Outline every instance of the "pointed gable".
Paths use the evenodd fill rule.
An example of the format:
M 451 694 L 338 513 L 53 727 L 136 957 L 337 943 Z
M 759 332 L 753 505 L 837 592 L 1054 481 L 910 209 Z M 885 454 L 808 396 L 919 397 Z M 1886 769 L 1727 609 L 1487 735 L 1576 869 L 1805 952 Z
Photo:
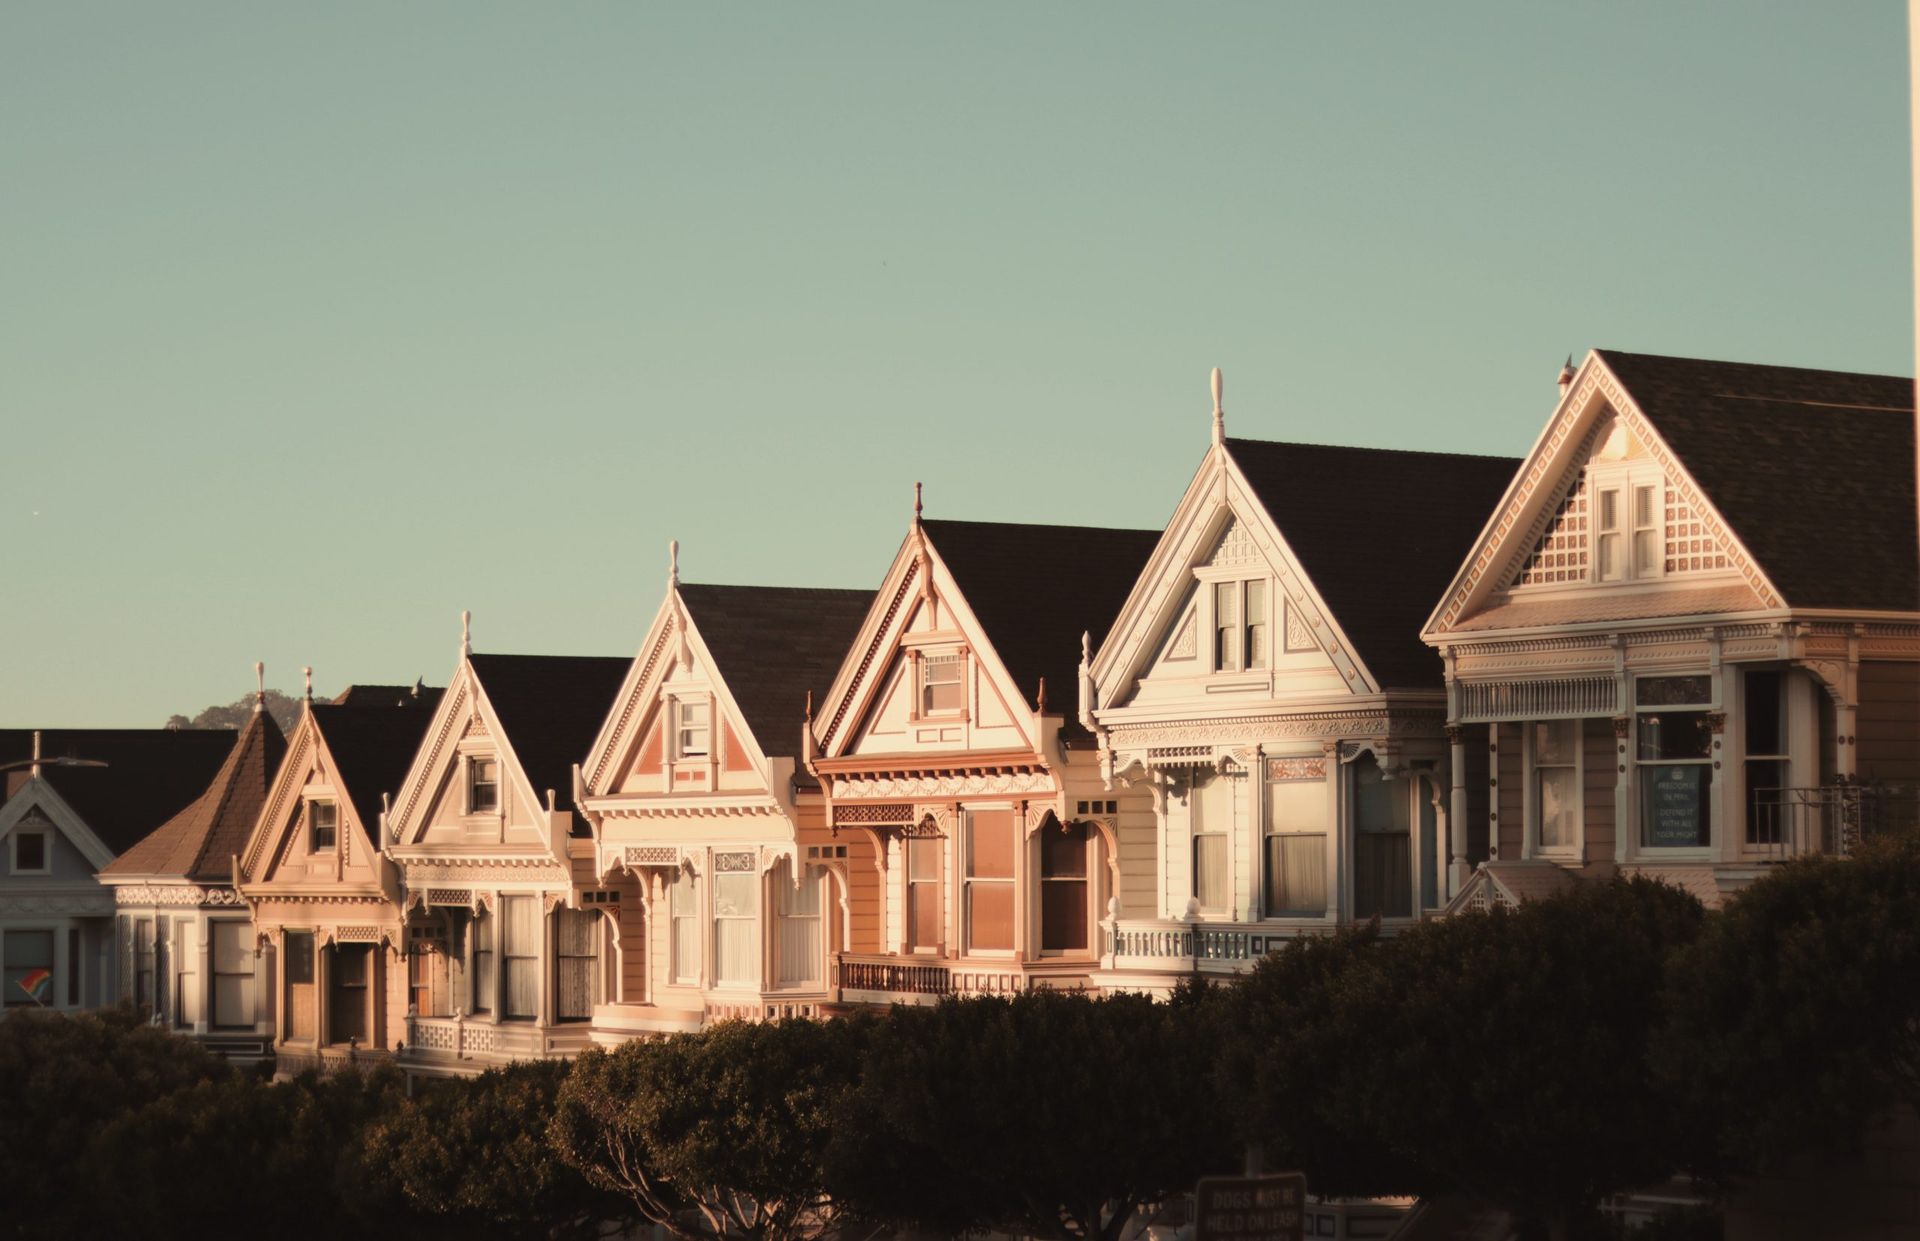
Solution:
M 473 654 L 468 662 L 535 797 L 541 799 L 549 788 L 567 805 L 566 795 L 572 788 L 572 765 L 584 761 L 632 662 L 621 657 L 496 655 Z M 584 829 L 575 813 L 575 832 Z
M 1280 535 L 1381 688 L 1437 687 L 1443 678 L 1439 660 L 1419 638 L 1420 626 L 1521 463 L 1513 458 L 1274 442 L 1228 438 L 1226 448 Z
M 331 703 L 311 705 L 311 718 L 333 762 L 333 778 L 351 803 L 359 821 L 370 836 L 377 834 L 383 794 L 394 795 L 405 777 L 443 691 L 433 687 L 406 687 L 397 694 L 359 692 L 389 687 L 353 687 Z
M 1159 540 L 1160 531 L 929 519 L 921 523 L 930 542 L 1029 708 L 1037 708 L 1038 686 L 1044 677 L 1051 710 L 1065 715 L 1068 733 L 1084 732 L 1073 711 L 1083 633 L 1104 634 L 1111 625 Z
M 715 665 L 714 674 L 723 683 L 763 755 L 797 755 L 808 693 L 823 697 L 843 656 L 854 640 L 873 599 L 872 591 L 682 584 L 677 588 L 694 630 Z
M 43 778 L 108 849 L 119 854 L 197 800 L 233 749 L 238 735 L 232 729 L 40 729 Z M 0 730 L 0 764 L 22 763 L 31 757 L 33 729 Z M 10 797 L 30 779 L 27 768 L 6 773 L 6 793 Z M 62 763 L 71 758 L 84 765 Z
M 199 798 L 119 856 L 101 872 L 102 877 L 181 876 L 194 880 L 224 882 L 232 878 L 231 858 L 244 850 L 286 750 L 285 738 L 269 713 L 257 709 L 239 735 L 224 763 Z

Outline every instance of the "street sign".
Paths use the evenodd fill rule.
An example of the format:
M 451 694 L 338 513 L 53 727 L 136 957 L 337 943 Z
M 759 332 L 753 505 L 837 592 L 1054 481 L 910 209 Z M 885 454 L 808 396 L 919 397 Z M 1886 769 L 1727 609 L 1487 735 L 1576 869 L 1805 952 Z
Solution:
M 1306 1178 L 1298 1172 L 1248 1177 L 1210 1177 L 1199 1180 L 1195 1194 L 1194 1241 L 1303 1241 Z

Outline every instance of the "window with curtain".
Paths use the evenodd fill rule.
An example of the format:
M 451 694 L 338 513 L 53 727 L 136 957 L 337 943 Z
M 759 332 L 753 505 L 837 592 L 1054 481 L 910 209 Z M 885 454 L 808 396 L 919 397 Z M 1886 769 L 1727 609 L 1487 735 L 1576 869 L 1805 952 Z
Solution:
M 472 757 L 468 764 L 468 813 L 494 813 L 499 807 L 499 767 L 497 759 L 486 757 Z
M 1536 823 L 1536 846 L 1544 852 L 1573 850 L 1578 844 L 1580 793 L 1577 764 L 1580 741 L 1580 720 L 1539 721 L 1530 725 Z
M 210 922 L 213 981 L 213 1011 L 211 1024 L 217 1029 L 251 1028 L 255 1023 L 254 985 L 256 960 L 251 941 L 253 932 L 250 923 L 230 920 Z
M 1209 772 L 1197 776 L 1188 798 L 1192 832 L 1193 874 L 1193 895 L 1205 912 L 1228 912 L 1232 899 L 1230 845 L 1233 816 L 1232 783 L 1224 776 Z
M 337 807 L 333 802 L 308 802 L 309 834 L 309 851 L 313 853 L 330 852 L 335 849 L 337 836 Z
M 759 878 L 754 853 L 715 854 L 716 869 L 713 879 L 713 899 L 716 984 L 756 984 L 759 979 L 759 940 L 756 933 Z
M 909 951 L 936 951 L 940 945 L 941 917 L 940 885 L 944 837 L 911 837 L 905 843 L 907 857 L 906 880 L 906 906 Z
M 699 915 L 695 878 L 683 870 L 678 870 L 669 886 L 669 893 L 672 976 L 676 983 L 695 984 L 700 980 L 700 952 Z
M 472 922 L 473 963 L 472 968 L 472 1012 L 477 1015 L 488 1015 L 493 1012 L 498 990 L 496 937 L 498 920 L 492 912 L 483 907 L 473 913 Z
M 1408 782 L 1401 778 L 1388 778 L 1369 752 L 1350 765 L 1354 794 L 1355 862 L 1355 913 L 1358 918 L 1411 916 L 1413 896 Z
M 1283 774 L 1269 780 L 1264 863 L 1265 894 L 1262 908 L 1267 916 L 1318 917 L 1327 913 L 1327 828 L 1329 795 L 1322 764 L 1283 760 L 1268 765 Z
M 311 932 L 289 931 L 284 936 L 284 973 L 286 996 L 287 1028 L 284 1032 L 285 1038 L 310 1042 L 316 1035 L 315 938 Z
M 1090 831 L 1085 823 L 1072 823 L 1063 829 L 1050 823 L 1041 830 L 1040 848 L 1041 924 L 1041 950 L 1060 952 L 1085 952 L 1089 945 Z
M 821 982 L 823 958 L 822 876 L 816 869 L 803 867 L 797 886 L 790 877 L 792 862 L 782 864 L 775 878 L 778 901 L 778 982 L 784 986 L 815 984 Z
M 600 917 L 595 911 L 562 908 L 556 912 L 554 931 L 556 963 L 555 1020 L 560 1021 L 585 1021 L 590 1019 L 595 1001 L 599 959 Z
M 54 961 L 54 932 L 49 929 L 8 929 L 0 933 L 4 940 L 4 1006 L 27 1008 L 53 1005 L 55 996 L 53 977 Z
M 1014 947 L 1014 864 L 1016 844 L 1015 820 L 1012 810 L 975 810 L 965 812 L 964 910 L 967 951 L 1010 952 Z
M 523 895 L 501 897 L 501 954 L 504 987 L 502 1019 L 518 1021 L 531 1020 L 537 1018 L 541 973 L 541 923 L 538 898 Z

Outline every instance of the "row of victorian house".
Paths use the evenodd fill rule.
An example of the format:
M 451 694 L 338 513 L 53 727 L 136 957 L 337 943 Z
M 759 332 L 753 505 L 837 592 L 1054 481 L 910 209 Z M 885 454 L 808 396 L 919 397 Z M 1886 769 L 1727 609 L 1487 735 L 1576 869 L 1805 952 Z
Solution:
M 1212 444 L 1163 532 L 922 519 L 918 509 L 877 591 L 688 585 L 676 575 L 631 659 L 461 654 L 445 689 L 363 686 L 306 707 L 288 737 L 260 710 L 241 731 L 2 732 L 0 936 L 7 1006 L 83 1007 L 126 999 L 237 1057 L 277 1057 L 283 1072 L 345 1055 L 396 1056 L 416 1072 L 458 1072 L 737 1017 L 829 1014 L 853 1006 L 1045 987 L 1164 992 L 1188 975 L 1239 971 L 1290 937 L 1377 917 L 1388 929 L 1467 906 L 1514 902 L 1620 872 L 1658 875 L 1715 903 L 1785 857 L 1839 851 L 1904 810 L 1920 771 L 1920 561 L 1915 517 L 1913 383 L 1902 379 L 1597 351 L 1563 377 L 1557 410 L 1524 460 L 1226 439 L 1216 390 Z

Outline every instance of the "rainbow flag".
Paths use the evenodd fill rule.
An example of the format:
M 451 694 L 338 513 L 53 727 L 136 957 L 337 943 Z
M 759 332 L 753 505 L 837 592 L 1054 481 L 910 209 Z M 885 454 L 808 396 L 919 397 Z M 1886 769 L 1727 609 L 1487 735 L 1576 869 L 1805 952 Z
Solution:
M 37 967 L 26 971 L 17 981 L 17 985 L 38 1003 L 43 1005 L 47 1002 L 50 981 L 52 976 L 51 971 L 45 968 Z

